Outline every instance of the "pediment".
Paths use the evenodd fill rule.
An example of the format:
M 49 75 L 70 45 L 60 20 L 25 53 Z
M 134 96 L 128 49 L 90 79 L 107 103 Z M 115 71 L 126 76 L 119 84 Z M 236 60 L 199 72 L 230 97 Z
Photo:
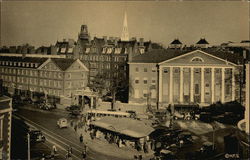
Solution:
M 45 62 L 43 63 L 45 64 L 43 64 L 38 68 L 42 70 L 57 71 L 61 71 L 61 70 L 54 62 L 49 59 Z
M 230 65 L 234 66 L 237 65 L 228 61 L 215 56 L 200 50 L 194 50 L 196 51 L 189 52 L 171 59 L 169 59 L 158 64 L 163 65 L 199 65 Z

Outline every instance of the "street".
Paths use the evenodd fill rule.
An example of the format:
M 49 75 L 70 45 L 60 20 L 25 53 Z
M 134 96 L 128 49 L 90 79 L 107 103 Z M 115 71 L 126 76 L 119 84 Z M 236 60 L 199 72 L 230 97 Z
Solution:
M 81 155 L 83 147 L 83 146 L 84 145 L 79 142 L 79 138 L 72 128 L 66 128 L 60 129 L 56 124 L 56 123 L 58 119 L 63 117 L 67 117 L 68 116 L 65 112 L 65 116 L 61 116 L 56 114 L 52 114 L 51 112 L 42 112 L 29 110 L 20 108 L 20 109 L 17 115 L 21 118 L 22 118 L 30 125 L 35 127 L 43 132 L 43 133 L 49 142 L 54 143 L 58 146 L 65 152 L 62 152 L 66 155 L 67 148 L 70 146 L 73 148 L 73 158 L 76 159 L 81 159 Z M 90 145 L 89 147 L 88 145 L 87 159 L 90 160 L 111 160 L 109 159 L 116 160 L 125 160 L 130 159 L 126 157 L 122 158 L 103 154 L 103 152 L 97 152 L 96 150 L 92 150 Z M 99 148 L 102 149 L 106 149 L 104 148 Z M 95 141 L 93 141 L 94 145 Z M 133 156 L 132 154 L 131 157 Z

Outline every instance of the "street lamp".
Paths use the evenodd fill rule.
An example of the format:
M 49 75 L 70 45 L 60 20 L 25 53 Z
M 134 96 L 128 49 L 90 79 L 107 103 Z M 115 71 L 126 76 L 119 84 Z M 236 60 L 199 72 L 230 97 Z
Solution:
M 28 160 L 30 160 L 30 134 L 28 132 L 27 136 L 28 144 L 28 151 L 27 152 L 28 156 Z

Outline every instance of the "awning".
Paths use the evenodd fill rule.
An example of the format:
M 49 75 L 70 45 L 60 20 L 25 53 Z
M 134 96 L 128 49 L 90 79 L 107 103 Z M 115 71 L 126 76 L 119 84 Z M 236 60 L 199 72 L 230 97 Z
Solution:
M 121 134 L 136 138 L 140 138 L 148 136 L 150 133 L 154 131 L 154 128 L 153 128 L 142 121 L 132 119 L 128 118 L 124 118 L 108 117 L 104 117 L 99 120 L 91 122 L 92 125 L 108 130 Z

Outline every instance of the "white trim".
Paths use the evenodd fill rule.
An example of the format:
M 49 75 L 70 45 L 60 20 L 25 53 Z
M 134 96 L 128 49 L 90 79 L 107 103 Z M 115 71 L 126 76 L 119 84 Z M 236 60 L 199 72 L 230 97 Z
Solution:
M 183 72 L 184 68 L 182 67 L 180 67 L 180 103 L 184 102 L 183 101 L 183 86 L 184 88 L 183 81 Z
M 169 93 L 169 102 L 172 103 L 173 101 L 173 67 L 170 67 L 170 77 L 169 75 L 170 80 Z
M 81 67 L 82 66 L 85 70 L 85 71 L 89 71 L 89 69 L 78 59 L 72 63 L 65 71 L 67 71 L 70 67 L 71 66 L 76 63 L 79 63 Z
M 191 71 L 190 75 L 191 73 L 190 80 L 191 78 L 190 83 L 190 102 L 194 102 L 194 69 L 195 68 L 191 67 L 191 69 L 190 73 Z
M 36 69 L 41 69 L 45 66 L 50 62 L 51 62 L 51 58 L 48 59 L 41 65 Z
M 200 50 L 195 50 L 187 53 L 184 53 L 184 54 L 170 59 L 163 61 L 157 64 L 159 64 L 160 65 L 167 62 L 172 61 L 176 59 L 180 59 L 179 58 L 187 56 L 194 53 L 198 51 L 199 52 L 211 57 L 215 58 L 224 62 L 227 64 L 230 64 L 236 66 L 238 65 L 231 62 L 229 62 L 223 59 L 210 54 Z
M 159 66 L 159 82 L 158 87 L 159 85 L 158 89 L 159 87 L 159 94 L 158 92 L 159 96 L 158 94 L 159 98 L 159 102 L 162 102 L 162 88 L 163 90 L 162 85 L 162 66 Z
M 204 59 L 198 56 L 193 57 L 190 61 L 191 62 L 197 62 L 192 60 L 196 59 L 200 59 L 202 63 L 203 61 L 204 63 Z
M 201 103 L 202 103 L 206 102 L 204 100 L 204 68 L 201 68 Z
M 3 138 L 3 130 L 4 126 L 3 128 L 4 122 L 3 124 L 4 115 L 3 115 L 1 116 L 0 117 L 0 139 L 2 142 Z
M 163 67 L 174 67 L 178 68 L 178 67 L 193 68 L 225 68 L 226 70 L 226 68 L 230 69 L 235 68 L 233 66 L 229 66 L 221 65 L 222 66 L 218 65 L 208 65 L 204 64 L 203 66 L 203 64 L 195 65 L 188 65 L 182 64 L 184 65 L 160 65 Z
M 215 76 L 214 73 L 215 71 L 213 67 L 211 70 L 211 102 L 214 103 L 214 99 L 215 99 L 214 95 L 215 91 L 214 93 L 215 85 L 214 87 L 215 83 L 214 84 L 215 80 Z
M 222 68 L 221 73 L 222 78 L 221 81 L 221 102 L 224 103 L 225 101 L 225 92 L 224 94 L 225 90 L 225 70 L 226 69 Z
M 157 65 L 157 63 L 153 63 L 149 62 L 148 63 L 142 62 L 144 63 L 138 62 L 129 62 L 126 64 L 145 64 L 143 65 L 148 64 L 153 64 Z

